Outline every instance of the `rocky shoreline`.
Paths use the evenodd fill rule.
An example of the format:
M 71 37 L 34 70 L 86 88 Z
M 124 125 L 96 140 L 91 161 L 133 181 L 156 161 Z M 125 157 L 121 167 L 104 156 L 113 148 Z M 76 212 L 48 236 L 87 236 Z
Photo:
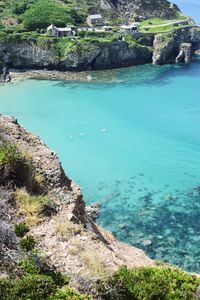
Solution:
M 16 166 L 10 174 L 8 169 L 0 168 L 0 202 L 4 204 L 7 193 L 13 197 L 9 205 L 5 204 L 6 212 L 5 220 L 13 236 L 13 226 L 22 219 L 29 223 L 29 232 L 36 240 L 37 246 L 45 255 L 50 263 L 59 271 L 70 276 L 72 285 L 83 292 L 92 292 L 92 285 L 106 272 L 111 273 L 118 269 L 119 266 L 124 265 L 131 267 L 150 266 L 155 265 L 155 262 L 145 255 L 144 251 L 117 241 L 113 235 L 99 226 L 93 221 L 93 217 L 85 206 L 84 198 L 79 187 L 70 179 L 66 176 L 56 153 L 48 148 L 41 140 L 38 136 L 29 132 L 18 124 L 17 120 L 11 117 L 0 115 L 0 145 L 6 142 L 16 146 L 22 154 L 24 158 L 18 161 Z M 37 195 L 48 197 L 51 200 L 45 208 L 45 215 L 36 222 L 27 217 L 26 211 L 20 207 L 14 196 L 17 191 L 24 194 L 24 189 L 28 191 L 32 190 L 32 195 L 34 195 L 36 180 L 37 178 Z M 5 269 L 3 264 L 2 267 L 6 275 L 7 269 L 8 253 L 15 265 L 15 257 L 19 258 L 21 254 L 15 237 L 14 244 L 7 245 L 8 249 L 2 254 L 5 260 Z M 98 207 L 94 206 L 96 213 Z M 6 217 L 10 215 L 9 221 Z M 23 160 L 28 159 L 28 163 Z M 31 169 L 26 167 L 31 165 Z
M 4 65 L 11 69 L 20 70 L 28 70 L 24 72 L 16 72 L 15 77 L 25 78 L 61 80 L 77 80 L 90 81 L 90 71 L 107 70 L 142 65 L 150 63 L 157 65 L 180 62 L 190 62 L 192 55 L 200 50 L 200 31 L 198 27 L 194 26 L 186 26 L 188 27 L 175 29 L 170 32 L 156 34 L 138 33 L 133 37 L 135 42 L 131 43 L 124 41 L 87 43 L 84 49 L 74 51 L 70 51 L 61 56 L 61 54 L 55 54 L 51 47 L 58 47 L 58 45 L 52 45 L 48 47 L 45 45 L 40 45 L 37 38 L 29 40 L 20 38 L 17 40 L 0 42 L 0 56 Z M 50 39 L 49 44 L 54 43 Z
M 82 71 L 78 72 L 60 71 L 52 70 L 53 71 L 46 70 L 40 69 L 42 70 L 21 70 L 11 69 L 10 72 L 12 78 L 12 82 L 20 81 L 29 79 L 42 80 L 49 80 L 76 81 L 81 81 L 85 82 L 87 81 L 91 81 L 92 77 L 91 76 L 91 72 L 86 72 Z

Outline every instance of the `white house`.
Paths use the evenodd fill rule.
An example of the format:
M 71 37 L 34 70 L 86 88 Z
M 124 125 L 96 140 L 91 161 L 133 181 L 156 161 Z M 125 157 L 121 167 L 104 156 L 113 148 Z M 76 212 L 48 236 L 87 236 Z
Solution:
M 94 15 L 90 15 L 88 16 L 86 21 L 89 26 L 103 26 L 104 24 L 103 18 L 100 14 L 96 14 Z
M 75 30 L 74 29 L 76 28 L 69 27 L 59 28 L 54 25 L 54 24 L 52 24 L 47 28 L 47 32 L 49 36 L 56 37 L 65 37 L 70 36 L 75 34 Z
M 47 28 L 47 32 L 49 36 L 58 37 L 59 36 L 59 32 L 57 27 L 53 24 L 52 24 Z
M 129 33 L 132 33 L 138 31 L 139 24 L 140 23 L 136 22 L 134 23 L 133 23 L 129 25 L 124 25 L 120 26 L 121 29 Z

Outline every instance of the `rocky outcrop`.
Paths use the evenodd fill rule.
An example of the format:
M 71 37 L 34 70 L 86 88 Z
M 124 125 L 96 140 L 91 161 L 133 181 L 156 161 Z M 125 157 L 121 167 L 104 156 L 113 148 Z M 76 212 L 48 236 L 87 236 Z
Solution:
M 37 242 L 37 246 L 46 256 L 49 262 L 58 270 L 70 276 L 72 284 L 81 291 L 87 292 L 91 292 L 93 288 L 93 284 L 106 272 L 112 272 L 117 269 L 120 265 L 126 265 L 130 267 L 139 266 L 152 265 L 155 263 L 150 259 L 140 250 L 117 241 L 112 234 L 106 231 L 93 222 L 92 218 L 88 215 L 80 188 L 71 180 L 65 175 L 60 162 L 55 152 L 51 150 L 41 141 L 39 137 L 27 131 L 17 123 L 16 119 L 0 115 L 0 141 L 5 141 L 14 145 L 23 153 L 24 157 L 31 159 L 31 169 L 39 180 L 43 187 L 42 194 L 47 195 L 53 205 L 53 213 L 46 214 L 45 218 L 34 224 L 29 224 L 29 233 L 34 236 Z M 9 268 L 15 268 L 15 262 L 20 258 L 20 249 L 19 244 L 13 230 L 14 225 L 24 218 L 23 211 L 18 204 L 15 198 L 16 186 L 20 188 L 25 186 L 29 190 L 30 179 L 30 175 L 21 168 L 20 170 L 15 170 L 7 185 L 0 176 L 0 272 L 8 272 Z M 17 179 L 18 175 L 22 176 L 29 179 L 19 183 Z M 98 210 L 98 203 L 92 207 Z
M 157 34 L 151 33 L 135 33 L 133 36 L 137 42 L 130 44 L 120 40 L 115 42 L 97 43 L 80 43 L 76 45 L 76 51 L 68 51 L 65 55 L 59 48 L 58 41 L 50 38 L 44 39 L 41 43 L 40 38 L 25 38 L 19 36 L 16 40 L 6 39 L 0 43 L 0 60 L 10 67 L 20 69 L 42 69 L 66 71 L 94 70 L 120 68 L 149 63 L 158 64 L 173 63 L 181 61 L 189 62 L 191 55 L 200 48 L 200 32 L 198 27 L 187 27 L 174 30 L 170 32 Z M 185 45 L 191 43 L 191 47 Z
M 200 33 L 199 29 L 194 27 L 195 28 L 185 28 L 174 30 L 173 32 L 164 34 L 159 34 L 155 35 L 154 43 L 153 47 L 154 49 L 153 54 L 153 58 L 152 60 L 153 64 L 162 64 L 180 62 L 189 62 L 193 53 L 199 48 L 200 44 Z
M 176 17 L 176 13 L 180 11 L 178 7 L 174 4 L 173 4 L 166 0 L 131 0 L 133 1 L 127 0 L 104 0 L 104 4 L 106 2 L 111 5 L 109 6 L 112 8 L 114 7 L 121 15 L 126 17 L 127 18 L 132 18 L 138 16 L 140 16 L 144 18 L 147 18 L 156 16 L 161 18 L 172 19 Z
M 35 39 L 27 41 L 21 40 L 20 41 L 6 42 L 0 44 L 0 58 L 7 65 L 14 68 L 33 69 L 38 68 L 44 68 L 62 70 L 76 70 L 105 69 L 143 64 L 151 62 L 152 51 L 146 47 L 140 46 L 129 46 L 125 41 L 120 41 L 109 43 L 97 43 L 88 45 L 89 50 L 72 52 L 67 53 L 64 57 L 61 58 L 55 55 L 54 51 L 45 46 L 38 45 Z
M 190 43 L 182 43 L 180 46 L 180 50 L 178 56 L 176 58 L 176 63 L 179 63 L 183 62 L 188 63 L 191 61 L 192 55 L 192 44 Z

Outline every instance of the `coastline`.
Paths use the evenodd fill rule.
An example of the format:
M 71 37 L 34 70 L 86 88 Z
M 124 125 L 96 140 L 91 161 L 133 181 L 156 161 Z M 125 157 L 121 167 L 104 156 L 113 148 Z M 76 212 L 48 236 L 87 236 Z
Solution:
M 79 80 L 86 82 L 91 80 L 90 73 L 92 72 L 86 71 L 73 72 L 65 71 L 47 70 L 20 70 L 12 69 L 11 68 L 10 73 L 12 80 L 12 82 L 15 82 L 29 79 L 42 80 L 50 80 L 54 81 L 58 80 L 67 81 L 81 81 Z
M 82 71 L 62 71 L 54 70 L 40 69 L 36 70 L 32 69 L 28 70 L 10 69 L 11 81 L 11 83 L 26 80 L 32 79 L 33 80 L 41 80 L 64 81 L 72 81 L 91 82 L 102 81 L 109 78 L 112 81 L 116 81 L 117 74 L 120 70 L 130 68 L 137 67 L 139 66 L 132 66 L 130 67 L 118 68 L 102 70 Z M 200 50 L 196 50 L 194 53 L 193 57 L 198 56 L 200 56 Z M 145 65 L 150 65 L 148 64 L 143 64 L 143 67 Z

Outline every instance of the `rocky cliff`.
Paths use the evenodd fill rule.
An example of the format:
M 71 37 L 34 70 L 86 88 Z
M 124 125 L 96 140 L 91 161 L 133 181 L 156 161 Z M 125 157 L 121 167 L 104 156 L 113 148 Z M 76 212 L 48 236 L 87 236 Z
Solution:
M 109 43 L 98 43 L 88 44 L 88 49 L 68 52 L 64 57 L 61 57 L 55 53 L 54 49 L 46 47 L 46 45 L 42 46 L 37 44 L 36 40 L 33 39 L 28 41 L 25 40 L 8 42 L 4 42 L 0 44 L 0 59 L 7 65 L 14 68 L 25 68 L 29 69 L 40 68 L 45 68 L 61 70 L 77 70 L 100 69 L 106 69 L 118 67 L 124 67 L 134 65 L 143 64 L 151 62 L 152 50 L 142 46 L 130 46 L 125 42 L 121 41 Z
M 155 35 L 153 46 L 154 49 L 153 54 L 152 62 L 155 64 L 161 64 L 179 62 L 190 62 L 193 53 L 198 49 L 200 45 L 200 33 L 199 28 L 183 28 L 175 30 L 172 34 L 159 34 Z
M 80 44 L 75 50 L 68 50 L 64 55 L 56 43 L 58 42 L 51 38 L 44 43 L 39 43 L 37 39 L 31 38 L 27 39 L 5 40 L 0 43 L 0 60 L 9 67 L 23 69 L 41 69 L 46 68 L 52 70 L 88 70 L 107 69 L 132 66 L 142 64 L 150 63 L 159 64 L 172 63 L 184 61 L 189 62 L 194 51 L 200 48 L 200 33 L 199 28 L 193 27 L 184 27 L 186 28 L 177 29 L 171 32 L 158 34 L 146 33 L 134 33 L 135 43 L 129 44 L 125 41 L 89 43 L 85 44 L 84 47 Z
M 158 17 L 168 19 L 172 19 L 176 17 L 176 13 L 180 11 L 178 7 L 174 4 L 173 4 L 166 0 L 104 0 L 104 2 L 107 2 L 112 4 L 112 5 L 119 13 L 127 18 L 132 18 L 138 16 L 140 16 L 144 18 L 154 17 Z
M 86 211 L 82 193 L 75 183 L 65 175 L 56 153 L 52 151 L 35 135 L 28 132 L 17 123 L 16 119 L 0 115 L 0 276 L 8 276 L 19 273 L 18 262 L 24 255 L 20 242 L 14 231 L 15 225 L 20 222 L 26 222 L 29 226 L 29 233 L 35 238 L 38 250 L 43 253 L 53 267 L 71 277 L 71 283 L 81 291 L 92 291 L 94 283 L 105 273 L 111 273 L 121 265 L 136 266 L 152 265 L 154 263 L 141 250 L 131 247 L 116 240 L 113 235 L 96 225 Z

